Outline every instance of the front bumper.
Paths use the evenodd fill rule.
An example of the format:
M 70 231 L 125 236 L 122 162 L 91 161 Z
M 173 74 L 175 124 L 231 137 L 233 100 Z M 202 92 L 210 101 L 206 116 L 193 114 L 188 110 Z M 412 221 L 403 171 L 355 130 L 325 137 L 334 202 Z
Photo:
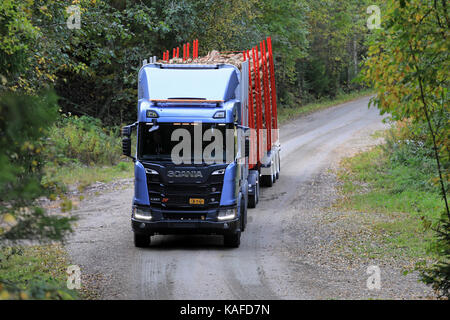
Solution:
M 235 233 L 240 230 L 240 221 L 239 216 L 230 220 L 223 221 L 219 221 L 215 218 L 217 214 L 217 210 L 211 211 L 200 211 L 196 212 L 188 211 L 172 211 L 152 210 L 152 220 L 148 221 L 140 220 L 132 216 L 131 221 L 132 230 L 136 233 L 150 235 L 161 234 L 159 235 L 180 234 L 217 234 L 221 235 Z M 192 215 L 198 217 L 203 215 L 204 219 L 199 219 L 173 218 L 177 215 L 185 217 L 188 215 Z M 165 214 L 170 214 L 171 218 L 164 218 Z

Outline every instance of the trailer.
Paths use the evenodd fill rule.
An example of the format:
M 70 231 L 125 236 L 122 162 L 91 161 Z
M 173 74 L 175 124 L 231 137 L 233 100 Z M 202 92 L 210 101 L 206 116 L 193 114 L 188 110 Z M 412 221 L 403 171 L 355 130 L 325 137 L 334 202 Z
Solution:
M 231 247 L 239 247 L 241 234 L 247 225 L 247 207 L 254 208 L 258 204 L 260 185 L 271 187 L 280 176 L 280 145 L 278 137 L 277 108 L 274 67 L 271 39 L 267 38 L 254 48 L 238 52 L 222 52 L 212 51 L 204 56 L 199 56 L 199 41 L 172 49 L 172 59 L 169 50 L 163 52 L 161 61 L 152 56 L 149 63 L 145 60 L 139 72 L 137 118 L 136 122 L 123 128 L 123 154 L 132 158 L 135 164 L 135 187 L 132 205 L 131 223 L 134 234 L 134 242 L 137 247 L 148 247 L 151 242 L 151 236 L 159 234 L 216 234 L 224 236 L 224 245 Z M 136 152 L 131 156 L 131 134 L 136 130 Z

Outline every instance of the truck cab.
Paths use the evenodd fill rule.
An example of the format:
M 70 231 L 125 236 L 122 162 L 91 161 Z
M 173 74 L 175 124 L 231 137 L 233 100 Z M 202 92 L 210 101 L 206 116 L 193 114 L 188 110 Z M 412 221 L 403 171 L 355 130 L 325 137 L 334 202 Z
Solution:
M 139 72 L 137 118 L 136 122 L 123 128 L 123 154 L 134 160 L 135 182 L 132 206 L 131 223 L 134 234 L 134 242 L 137 247 L 150 246 L 151 236 L 182 233 L 223 235 L 225 246 L 239 247 L 241 234 L 246 228 L 249 188 L 249 181 L 253 181 L 252 193 L 258 178 L 258 173 L 249 173 L 248 94 L 248 65 L 240 69 L 232 65 L 222 64 L 207 65 L 150 63 L 143 65 Z M 134 131 L 136 135 L 135 155 L 131 154 L 131 138 Z

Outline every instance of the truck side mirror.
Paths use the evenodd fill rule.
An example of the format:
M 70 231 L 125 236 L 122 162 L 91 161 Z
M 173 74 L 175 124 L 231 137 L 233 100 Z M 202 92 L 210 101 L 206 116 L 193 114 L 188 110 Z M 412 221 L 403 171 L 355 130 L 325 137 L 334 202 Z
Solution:
M 124 126 L 121 131 L 122 131 L 122 137 L 123 135 L 122 142 L 122 151 L 124 156 L 130 157 L 134 159 L 131 155 L 131 135 L 133 127 L 134 127 L 137 125 L 135 124 L 132 125 Z
M 249 157 L 250 151 L 250 144 L 249 137 L 245 137 L 245 157 Z
M 130 137 L 126 136 L 124 136 L 122 140 L 122 147 L 123 155 L 128 156 L 126 157 L 131 157 L 131 141 Z
M 130 137 L 131 135 L 131 126 L 125 126 L 123 127 L 122 128 L 122 136 L 126 136 Z

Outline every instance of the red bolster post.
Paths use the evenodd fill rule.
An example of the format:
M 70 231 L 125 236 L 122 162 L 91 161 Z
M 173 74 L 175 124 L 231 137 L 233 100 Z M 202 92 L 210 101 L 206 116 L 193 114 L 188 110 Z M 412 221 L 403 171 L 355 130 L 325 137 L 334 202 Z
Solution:
M 194 44 L 193 49 L 193 58 L 196 59 L 197 57 L 197 39 L 195 39 L 193 43 Z
M 268 130 L 267 135 L 268 135 L 267 142 L 267 151 L 271 150 L 272 144 L 272 121 L 271 102 L 271 98 L 269 90 L 268 66 L 266 52 L 267 54 L 265 41 L 266 40 L 262 41 L 263 58 L 263 62 L 264 68 L 263 66 L 264 88 L 264 95 L 266 115 L 265 119 L 266 121 L 266 126 Z
M 262 101 L 260 81 L 259 68 L 259 58 L 258 45 L 252 49 L 253 51 L 253 55 L 255 76 L 256 106 L 257 131 L 257 161 L 260 163 L 263 152 L 262 137 Z
M 197 59 L 199 55 L 198 55 L 199 41 L 197 38 L 196 43 L 196 57 Z
M 249 51 L 248 49 L 246 53 L 244 50 L 244 60 L 245 58 L 245 54 L 247 55 L 248 61 L 249 86 L 249 91 L 248 89 L 249 97 L 249 108 L 248 112 L 249 116 L 249 123 L 251 139 L 250 150 L 249 165 L 249 169 L 252 169 L 255 165 L 255 143 L 254 145 L 255 139 L 255 133 L 254 131 L 255 125 L 253 101 L 253 91 L 252 80 L 251 65 L 251 61 Z
M 251 67 L 251 62 L 250 57 L 248 49 L 247 52 L 246 52 L 249 63 L 248 67 L 249 79 L 249 115 L 250 113 L 249 122 L 249 126 L 250 128 L 254 128 L 255 127 L 254 118 L 253 96 L 252 80 Z M 244 59 L 245 57 L 245 51 L 244 53 Z
M 271 92 L 272 100 L 273 128 L 278 129 L 277 114 L 277 110 L 276 91 L 275 78 L 274 63 L 272 45 L 271 37 L 268 37 L 267 39 L 269 54 L 270 70 Z M 275 140 L 278 140 L 278 132 L 279 131 L 275 130 Z

